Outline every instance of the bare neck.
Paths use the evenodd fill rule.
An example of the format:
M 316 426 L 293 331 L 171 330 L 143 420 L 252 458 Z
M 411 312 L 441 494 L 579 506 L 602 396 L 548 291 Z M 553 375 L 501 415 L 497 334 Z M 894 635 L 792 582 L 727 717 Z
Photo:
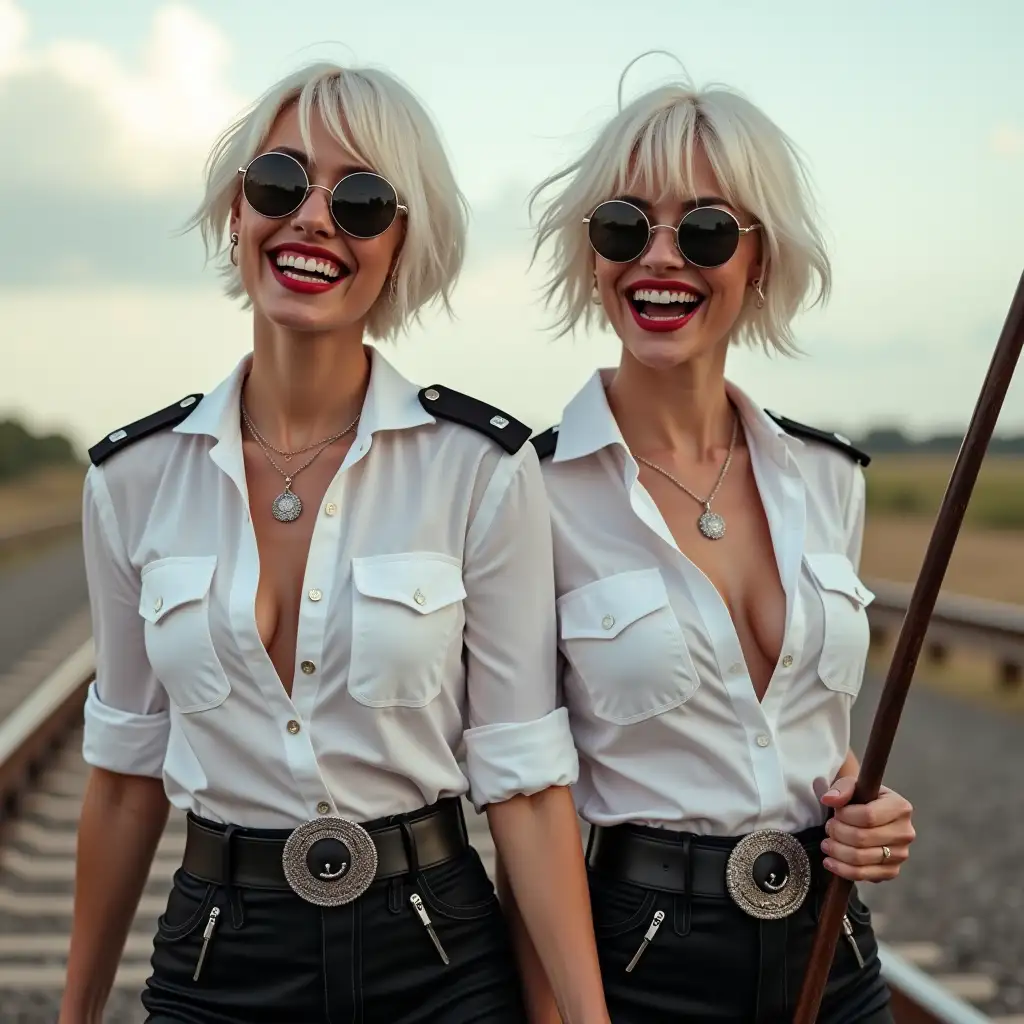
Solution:
M 729 446 L 736 414 L 726 393 L 724 370 L 724 351 L 671 368 L 654 370 L 639 362 L 625 349 L 620 364 L 607 389 L 609 405 L 630 451 L 648 457 L 670 454 L 695 462 L 719 461 L 722 448 Z
M 369 380 L 370 362 L 363 344 L 361 327 L 357 332 L 324 334 L 286 331 L 257 315 L 254 330 L 254 346 L 251 367 L 243 388 L 243 399 L 248 415 L 262 435 L 275 446 L 285 450 L 294 450 L 341 431 L 359 415 Z

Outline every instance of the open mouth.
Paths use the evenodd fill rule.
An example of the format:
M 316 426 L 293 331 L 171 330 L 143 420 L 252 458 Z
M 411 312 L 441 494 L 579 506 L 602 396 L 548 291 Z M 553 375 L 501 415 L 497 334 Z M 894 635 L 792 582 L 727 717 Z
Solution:
M 656 289 L 648 287 L 634 287 L 627 292 L 627 299 L 635 320 L 643 329 L 661 331 L 676 330 L 689 321 L 705 301 L 706 296 L 694 290 L 675 287 L 668 289 Z
M 320 255 L 305 254 L 286 247 L 267 253 L 267 258 L 278 281 L 291 290 L 303 292 L 318 292 L 327 290 L 351 274 L 351 269 L 339 260 Z

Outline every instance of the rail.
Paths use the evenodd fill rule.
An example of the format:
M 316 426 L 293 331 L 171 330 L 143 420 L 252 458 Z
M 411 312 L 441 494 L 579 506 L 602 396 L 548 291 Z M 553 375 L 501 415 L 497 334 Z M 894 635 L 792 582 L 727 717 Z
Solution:
M 1004 690 L 1018 690 L 1024 681 L 1024 606 L 990 601 L 943 592 L 939 597 L 929 624 L 923 656 L 936 665 L 943 662 L 952 648 L 965 648 L 981 652 L 991 659 L 996 670 L 997 685 Z M 868 607 L 873 642 L 883 644 L 890 633 L 898 631 L 908 608 L 912 590 L 911 585 L 874 579 L 865 581 L 876 597 Z
M 79 723 L 88 686 L 94 676 L 94 647 L 89 639 L 0 724 L 0 827 L 15 814 L 20 800 L 28 791 L 36 775 L 72 729 Z M 883 972 L 892 992 L 895 1024 L 985 1024 L 989 1019 L 955 996 L 881 942 L 879 952 Z

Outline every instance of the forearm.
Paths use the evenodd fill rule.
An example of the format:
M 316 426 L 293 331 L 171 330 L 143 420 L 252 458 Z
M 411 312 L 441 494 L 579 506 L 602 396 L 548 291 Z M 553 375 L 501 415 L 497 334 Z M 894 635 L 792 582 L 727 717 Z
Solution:
M 859 774 L 860 768 L 859 760 L 851 748 L 849 749 L 845 759 L 838 772 L 835 778 L 852 777 L 856 778 Z
M 559 1013 L 565 1024 L 605 1024 L 609 1023 L 595 944 L 588 888 L 577 817 L 568 788 L 553 787 L 529 797 L 521 796 L 486 808 L 492 833 L 522 922 L 550 982 Z
M 508 876 L 500 856 L 496 860 L 496 887 L 510 931 L 518 965 L 530 1024 L 561 1024 L 561 1019 L 549 980 L 522 917 L 510 886 Z
M 65 989 L 60 1018 L 61 1024 L 100 1024 L 103 1011 L 139 900 L 148 876 L 157 845 L 167 822 L 168 804 L 160 779 L 121 775 L 94 768 L 87 784 L 78 832 L 73 921 Z

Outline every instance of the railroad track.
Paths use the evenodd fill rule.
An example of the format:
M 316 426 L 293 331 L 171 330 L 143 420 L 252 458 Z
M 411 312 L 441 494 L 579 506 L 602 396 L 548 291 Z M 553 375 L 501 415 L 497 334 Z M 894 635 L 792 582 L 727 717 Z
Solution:
M 0 1020 L 5 1024 L 38 1024 L 55 1020 L 63 984 L 72 905 L 76 830 L 87 769 L 81 757 L 81 707 L 93 667 L 87 617 L 84 612 L 72 618 L 43 647 L 30 653 L 0 680 L 0 795 L 6 812 L 0 822 Z M 884 968 L 893 991 L 898 1024 L 1024 1024 L 1024 1017 L 988 1017 L 971 1008 L 971 1000 L 989 1001 L 991 983 L 980 974 L 933 978 L 928 969 L 940 962 L 940 950 L 932 943 L 886 943 L 886 916 L 878 915 L 876 922 L 883 949 Z M 137 1024 L 144 1019 L 138 996 L 148 975 L 152 937 L 183 848 L 184 816 L 174 813 L 162 840 L 123 955 L 105 1020 L 109 1024 Z M 469 812 L 475 841 L 489 867 L 493 864 L 493 851 L 484 819 Z

